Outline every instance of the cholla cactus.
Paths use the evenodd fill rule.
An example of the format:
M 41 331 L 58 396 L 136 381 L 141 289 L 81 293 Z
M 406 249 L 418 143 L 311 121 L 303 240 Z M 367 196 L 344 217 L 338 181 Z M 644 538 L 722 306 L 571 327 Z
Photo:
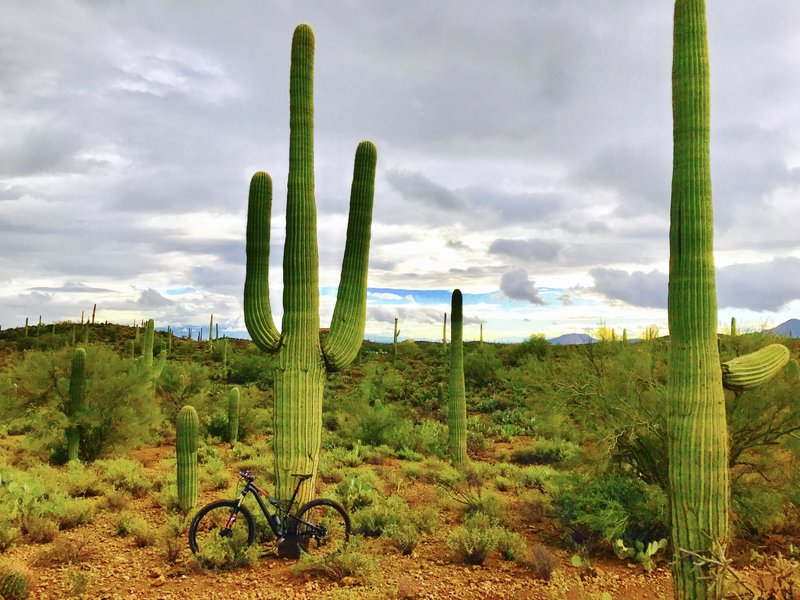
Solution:
M 177 417 L 176 434 L 177 482 L 178 499 L 182 512 L 187 513 L 196 506 L 198 494 L 198 475 L 197 442 L 199 423 L 198 415 L 194 407 L 187 405 L 182 408 Z
M 277 352 L 279 365 L 274 376 L 274 448 L 276 472 L 276 495 L 287 500 L 294 488 L 293 473 L 316 473 L 322 430 L 322 401 L 326 372 L 344 367 L 355 358 L 362 343 L 366 318 L 366 284 L 377 151 L 371 141 L 360 142 L 356 152 L 346 243 L 338 295 L 329 332 L 322 344 L 320 339 L 318 258 L 314 180 L 313 89 L 314 35 L 310 25 L 297 26 L 293 36 L 290 81 L 290 126 L 289 171 L 283 275 L 283 320 L 280 334 L 274 323 L 270 304 L 268 279 L 272 182 L 267 172 L 257 172 L 251 180 L 247 227 L 247 264 L 244 297 L 245 322 L 253 341 L 264 351 Z M 301 503 L 310 499 L 314 478 L 304 484 L 298 498 Z

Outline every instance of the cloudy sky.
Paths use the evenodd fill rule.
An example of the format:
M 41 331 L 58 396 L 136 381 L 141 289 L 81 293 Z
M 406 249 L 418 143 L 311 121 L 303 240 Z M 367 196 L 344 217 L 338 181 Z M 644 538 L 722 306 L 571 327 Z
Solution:
M 281 272 L 288 151 L 288 81 L 290 42 L 295 24 L 309 22 L 316 31 L 316 165 L 322 323 L 332 314 L 344 244 L 352 163 L 357 142 L 371 138 L 379 149 L 369 282 L 368 337 L 390 336 L 395 316 L 400 319 L 401 338 L 438 338 L 452 288 L 461 288 L 465 299 L 465 339 L 476 339 L 480 322 L 489 340 L 627 327 L 631 338 L 653 323 L 665 333 L 671 157 L 671 2 L 631 0 L 498 0 L 494 2 L 409 0 L 278 1 L 144 0 L 4 0 L 0 26 L 0 325 L 10 328 L 30 320 L 77 320 L 97 302 L 99 319 L 125 323 L 144 317 L 177 329 L 206 325 L 211 312 L 229 335 L 243 335 L 244 235 L 248 181 L 254 170 L 268 170 L 274 179 L 271 282 L 276 319 L 280 323 Z M 735 315 L 742 330 L 800 317 L 800 38 L 800 8 L 795 0 L 711 0 L 708 13 L 712 77 L 712 152 L 720 329 Z

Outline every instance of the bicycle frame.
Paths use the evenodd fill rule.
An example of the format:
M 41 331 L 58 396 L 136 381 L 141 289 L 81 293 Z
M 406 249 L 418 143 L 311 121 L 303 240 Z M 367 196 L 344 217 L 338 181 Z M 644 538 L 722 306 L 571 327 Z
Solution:
M 316 533 L 320 529 L 316 525 L 298 518 L 291 513 L 297 494 L 304 479 L 299 480 L 286 509 L 279 500 L 270 496 L 250 479 L 246 479 L 246 483 L 239 497 L 237 507 L 241 507 L 245 498 L 249 493 L 253 494 L 273 533 L 279 540 L 284 538 L 287 533 L 291 533 L 299 523 L 305 525 Z M 267 503 L 274 507 L 281 518 L 276 527 L 276 522 L 268 510 Z M 233 511 L 225 528 L 230 529 L 236 521 L 238 511 Z M 291 519 L 293 527 L 286 527 Z

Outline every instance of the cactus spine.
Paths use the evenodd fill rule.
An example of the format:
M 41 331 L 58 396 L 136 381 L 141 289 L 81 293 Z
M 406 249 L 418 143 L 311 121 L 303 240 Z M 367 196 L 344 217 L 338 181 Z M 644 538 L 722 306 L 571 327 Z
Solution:
M 66 433 L 67 441 L 67 451 L 68 461 L 78 460 L 80 437 L 80 429 L 77 423 L 77 419 L 84 408 L 85 381 L 86 351 L 82 348 L 78 348 L 73 351 L 71 367 L 69 390 L 69 404 L 67 412 L 67 416 L 70 422 Z
M 231 443 L 232 444 L 238 441 L 240 405 L 240 391 L 238 387 L 234 387 L 229 391 L 228 400 L 228 438 Z
M 310 26 L 301 23 L 295 30 L 292 43 L 290 82 L 290 133 L 288 189 L 283 274 L 284 279 L 282 328 L 280 334 L 273 321 L 269 300 L 268 271 L 271 200 L 271 179 L 265 172 L 257 172 L 251 180 L 247 228 L 247 264 L 244 294 L 245 323 L 254 342 L 264 351 L 279 353 L 274 382 L 274 445 L 277 497 L 287 500 L 295 483 L 292 473 L 316 473 L 322 428 L 322 401 L 326 371 L 343 368 L 355 358 L 362 342 L 366 317 L 366 285 L 377 151 L 371 142 L 361 142 L 356 151 L 346 243 L 338 294 L 329 332 L 323 345 L 320 340 L 317 230 L 314 191 L 313 81 L 314 35 Z M 297 500 L 304 502 L 309 499 L 314 483 L 313 477 L 301 490 Z
M 180 411 L 177 418 L 176 433 L 177 481 L 177 487 L 179 503 L 181 510 L 186 513 L 196 506 L 198 494 L 198 474 L 197 441 L 199 421 L 195 408 L 186 404 Z
M 755 352 L 735 358 L 722 364 L 722 378 L 724 388 L 736 391 L 744 391 L 765 383 L 777 374 L 790 360 L 790 350 L 781 344 L 771 344 Z
M 673 549 L 673 576 L 676 598 L 698 600 L 722 597 L 721 580 L 707 567 L 697 566 L 698 556 L 711 560 L 723 559 L 728 541 L 729 492 L 728 439 L 724 397 L 717 342 L 717 310 L 713 250 L 713 226 L 709 147 L 710 118 L 709 67 L 704 0 L 675 0 L 672 80 L 674 157 L 672 181 L 668 310 L 670 349 L 667 421 L 668 425 L 669 489 Z
M 462 292 L 457 289 L 452 292 L 451 303 L 451 334 L 450 357 L 449 398 L 447 415 L 448 425 L 448 437 L 451 456 L 454 466 L 463 467 L 467 461 L 466 408 L 463 351 L 463 333 Z

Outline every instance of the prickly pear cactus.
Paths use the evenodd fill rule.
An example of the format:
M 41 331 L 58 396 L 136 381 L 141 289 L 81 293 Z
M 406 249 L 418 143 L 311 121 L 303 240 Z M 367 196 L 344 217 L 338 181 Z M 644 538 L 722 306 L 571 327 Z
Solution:
M 183 512 L 187 513 L 196 506 L 198 494 L 198 475 L 197 442 L 199 423 L 198 415 L 194 407 L 187 405 L 182 408 L 177 417 L 176 432 L 177 482 L 179 504 Z

